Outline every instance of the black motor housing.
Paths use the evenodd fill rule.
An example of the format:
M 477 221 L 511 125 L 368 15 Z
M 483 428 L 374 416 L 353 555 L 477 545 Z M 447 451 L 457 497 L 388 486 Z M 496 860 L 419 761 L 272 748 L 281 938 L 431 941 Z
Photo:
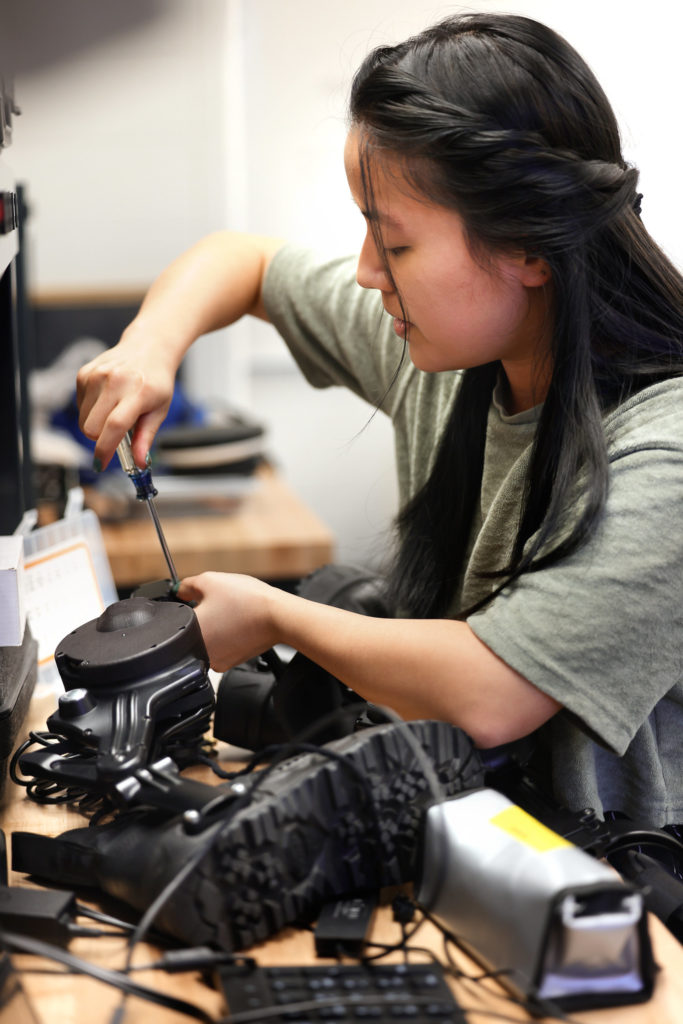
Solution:
M 22 757 L 23 770 L 35 759 L 46 766 L 46 774 L 68 777 L 78 770 L 83 774 L 84 785 L 117 780 L 168 755 L 180 766 L 189 761 L 185 754 L 196 747 L 209 725 L 216 698 L 208 676 L 209 660 L 196 616 L 188 605 L 173 601 L 156 601 L 134 596 L 110 605 L 100 616 L 78 627 L 60 642 L 54 657 L 65 688 L 56 711 L 46 721 L 51 733 L 65 739 L 72 754 L 90 754 L 80 766 L 74 759 L 50 760 L 50 749 Z

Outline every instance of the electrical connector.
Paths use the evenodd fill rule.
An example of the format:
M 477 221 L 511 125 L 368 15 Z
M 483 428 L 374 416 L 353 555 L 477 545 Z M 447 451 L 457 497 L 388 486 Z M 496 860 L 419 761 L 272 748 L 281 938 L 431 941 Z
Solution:
M 37 938 L 56 945 L 66 945 L 72 936 L 72 925 L 77 913 L 74 893 L 55 890 L 0 886 L 0 929 Z

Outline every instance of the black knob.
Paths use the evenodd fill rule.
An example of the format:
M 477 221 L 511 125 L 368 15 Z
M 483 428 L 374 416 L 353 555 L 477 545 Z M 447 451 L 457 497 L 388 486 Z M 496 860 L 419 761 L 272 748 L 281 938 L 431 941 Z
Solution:
M 59 697 L 59 711 L 64 718 L 72 719 L 86 714 L 95 707 L 96 703 L 89 691 L 83 688 L 76 688 L 67 691 Z

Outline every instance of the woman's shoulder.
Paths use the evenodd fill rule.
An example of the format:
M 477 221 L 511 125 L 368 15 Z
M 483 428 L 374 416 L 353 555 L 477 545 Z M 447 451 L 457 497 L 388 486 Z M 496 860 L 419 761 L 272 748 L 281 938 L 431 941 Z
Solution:
M 629 398 L 608 413 L 604 421 L 604 425 L 608 446 L 612 452 L 623 452 L 625 448 L 665 447 L 683 450 L 683 377 L 673 377 L 645 388 Z
M 388 334 L 389 323 L 383 312 L 378 293 L 361 288 L 356 281 L 357 254 L 336 256 L 317 249 L 287 242 L 272 258 L 263 283 L 263 300 L 270 319 L 278 327 L 281 320 L 294 318 L 305 321 L 313 331 L 331 332 L 336 335 L 377 337 Z
M 328 253 L 322 250 L 296 243 L 287 242 L 272 256 L 263 285 L 266 291 L 296 287 L 297 283 L 311 284 L 317 280 L 321 285 L 348 286 L 355 290 L 358 286 L 355 280 L 355 270 L 358 256 L 351 253 L 341 255 Z

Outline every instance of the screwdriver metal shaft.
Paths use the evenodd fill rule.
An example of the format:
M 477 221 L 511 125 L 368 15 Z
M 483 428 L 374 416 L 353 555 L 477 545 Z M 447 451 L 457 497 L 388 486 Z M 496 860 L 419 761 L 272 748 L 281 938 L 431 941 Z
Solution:
M 127 433 L 117 448 L 117 454 L 122 468 L 132 481 L 135 487 L 138 500 L 144 500 L 149 510 L 173 583 L 177 584 L 179 579 L 161 524 L 153 498 L 159 493 L 153 484 L 150 467 L 140 470 L 135 463 L 131 446 L 130 435 Z

